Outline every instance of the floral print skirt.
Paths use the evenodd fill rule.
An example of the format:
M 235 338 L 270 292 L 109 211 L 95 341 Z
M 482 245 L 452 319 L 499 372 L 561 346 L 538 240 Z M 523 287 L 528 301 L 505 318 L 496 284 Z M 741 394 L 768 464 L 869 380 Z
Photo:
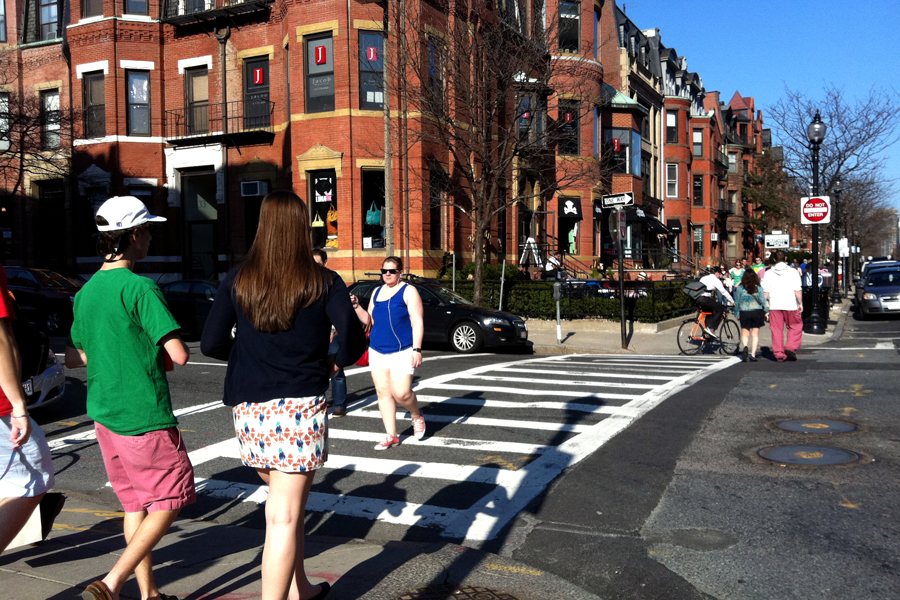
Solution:
M 281 398 L 262 403 L 243 403 L 233 407 L 234 424 L 243 464 L 257 469 L 273 469 L 283 472 L 300 472 L 311 471 L 322 467 L 327 458 L 327 431 L 326 398 L 322 395 L 299 398 Z

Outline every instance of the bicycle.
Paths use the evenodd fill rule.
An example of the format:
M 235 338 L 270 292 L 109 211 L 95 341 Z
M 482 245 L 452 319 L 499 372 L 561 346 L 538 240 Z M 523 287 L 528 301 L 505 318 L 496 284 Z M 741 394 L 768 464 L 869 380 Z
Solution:
M 731 355 L 737 354 L 740 343 L 740 328 L 737 322 L 728 316 L 729 309 L 723 317 L 716 333 L 718 339 L 708 337 L 704 330 L 706 317 L 712 315 L 712 312 L 706 312 L 699 308 L 697 316 L 684 321 L 677 331 L 677 342 L 682 355 L 696 355 L 708 350 L 712 352 L 718 351 L 720 354 Z

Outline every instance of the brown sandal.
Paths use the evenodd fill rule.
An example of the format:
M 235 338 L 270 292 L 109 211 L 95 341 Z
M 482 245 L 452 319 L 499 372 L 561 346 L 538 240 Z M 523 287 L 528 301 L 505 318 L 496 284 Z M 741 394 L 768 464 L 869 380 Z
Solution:
M 81 595 L 82 600 L 113 600 L 113 596 L 107 585 L 99 580 L 90 584 Z

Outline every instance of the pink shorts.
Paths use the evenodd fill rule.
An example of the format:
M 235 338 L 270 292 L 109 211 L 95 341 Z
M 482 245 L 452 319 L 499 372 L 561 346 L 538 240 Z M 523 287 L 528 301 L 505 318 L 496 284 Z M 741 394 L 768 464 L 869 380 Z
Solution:
M 97 437 L 110 482 L 125 511 L 130 513 L 143 511 L 176 510 L 196 501 L 193 469 L 177 426 L 132 436 L 118 435 L 99 423 L 95 423 Z

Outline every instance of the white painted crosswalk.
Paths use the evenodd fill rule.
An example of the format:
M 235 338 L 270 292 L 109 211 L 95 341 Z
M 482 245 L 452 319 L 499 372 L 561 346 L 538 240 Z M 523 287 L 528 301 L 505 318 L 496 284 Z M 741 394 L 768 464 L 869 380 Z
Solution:
M 402 444 L 382 454 L 372 448 L 384 435 L 376 398 L 372 394 L 352 402 L 348 417 L 329 422 L 329 459 L 310 496 L 307 511 L 361 518 L 406 526 L 437 528 L 447 537 L 474 541 L 491 539 L 562 473 L 598 449 L 667 398 L 709 374 L 738 362 L 735 358 L 647 356 L 570 355 L 512 360 L 428 377 L 427 363 L 415 388 L 430 431 L 424 440 L 417 441 L 406 431 L 409 415 L 397 414 Z M 223 460 L 235 467 L 239 466 L 237 441 L 230 438 L 191 452 L 200 496 L 255 503 L 265 502 L 266 486 L 221 479 Z M 332 475 L 347 484 L 340 489 L 321 483 Z M 347 372 L 368 377 L 366 368 Z M 395 483 L 393 488 L 384 482 L 388 477 Z M 183 410 L 211 410 L 205 406 Z

